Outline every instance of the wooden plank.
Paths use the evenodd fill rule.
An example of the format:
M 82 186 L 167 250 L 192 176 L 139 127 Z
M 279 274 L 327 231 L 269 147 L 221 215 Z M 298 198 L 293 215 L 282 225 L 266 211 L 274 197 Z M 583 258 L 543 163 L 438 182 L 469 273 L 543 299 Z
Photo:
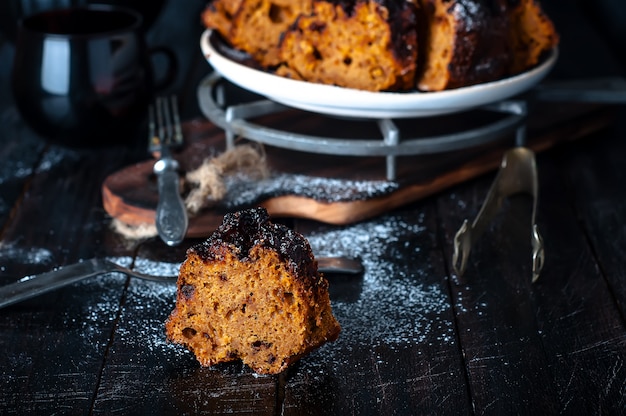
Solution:
M 535 291 L 538 326 L 559 394 L 561 411 L 588 414 L 600 411 L 607 414 L 622 414 L 626 406 L 623 393 L 626 386 L 626 328 L 623 311 L 619 310 L 619 287 L 623 285 L 624 275 L 623 265 L 615 266 L 615 260 L 607 260 L 613 255 L 622 256 L 620 247 L 624 247 L 623 236 L 613 238 L 614 232 L 610 211 L 606 211 L 602 194 L 617 182 L 605 183 L 603 174 L 608 173 L 618 178 L 622 177 L 622 165 L 608 162 L 615 159 L 614 152 L 624 158 L 623 147 L 614 147 L 615 140 L 601 140 L 599 136 L 586 149 L 578 148 L 571 160 L 565 155 L 569 169 L 549 164 L 542 173 L 543 177 L 558 177 L 561 181 L 549 182 L 542 192 L 542 219 L 547 249 L 550 257 L 546 267 L 546 277 Z M 623 209 L 622 185 L 613 189 L 617 194 L 610 200 L 617 210 Z M 587 180 L 577 183 L 575 188 L 568 188 L 562 177 L 577 178 L 587 175 Z M 594 248 L 590 246 L 584 229 L 592 229 Z M 606 163 L 608 169 L 604 170 L 584 169 Z M 578 209 L 580 202 L 579 218 L 570 204 L 574 200 Z M 580 200 L 585 195 L 592 199 L 585 203 Z M 603 232 L 603 241 L 599 241 L 598 232 Z M 623 140 L 619 135 L 614 139 Z M 582 229 L 581 224 L 589 226 Z
M 0 315 L 0 367 L 2 371 L 0 394 L 0 408 L 11 409 L 19 413 L 41 414 L 56 409 L 72 414 L 86 414 L 90 409 L 108 345 L 118 314 L 126 279 L 118 274 L 91 279 L 3 309 Z M 91 257 L 96 254 L 106 254 L 107 248 L 108 221 L 100 207 L 100 185 L 110 168 L 116 169 L 117 163 L 128 163 L 120 149 L 106 151 L 76 152 L 52 146 L 44 155 L 3 233 L 0 248 L 2 259 L 0 285 L 15 280 L 23 276 L 45 271 L 64 264 Z M 29 142 L 22 142 L 19 146 L 28 146 Z
M 285 375 L 281 415 L 359 414 L 437 414 L 443 409 L 453 409 L 457 414 L 471 413 L 470 405 L 446 281 L 446 275 L 436 234 L 435 217 L 433 203 L 423 202 L 383 216 L 376 220 L 343 227 L 332 226 L 322 227 L 311 222 L 299 221 L 298 229 L 308 237 L 317 255 L 345 255 L 361 258 L 366 270 L 362 277 L 329 276 L 333 311 L 343 328 L 339 339 L 306 357 Z
M 472 249 L 467 270 L 462 279 L 455 275 L 449 283 L 455 311 L 455 318 L 471 393 L 472 407 L 477 414 L 507 414 L 513 409 L 519 414 L 555 414 L 557 407 L 557 395 L 551 381 L 551 374 L 536 325 L 534 305 L 532 298 L 530 259 L 530 222 L 531 204 L 526 200 L 517 200 L 512 204 L 507 204 L 504 210 L 508 215 L 501 215 Z M 456 189 L 439 199 L 439 209 L 448 261 L 450 261 L 454 234 L 466 218 L 472 220 L 481 206 L 493 178 L 490 174 L 462 190 Z
M 564 191 L 559 172 L 547 155 L 539 158 L 540 188 L 541 192 L 538 223 L 546 245 L 547 261 L 539 281 L 530 286 L 530 241 L 529 218 L 530 206 L 526 200 L 526 210 L 513 208 L 498 218 L 484 236 L 473 248 L 470 265 L 463 282 L 455 291 L 456 318 L 471 386 L 473 406 L 477 413 L 505 413 L 512 408 L 521 413 L 579 412 L 588 414 L 604 408 L 611 413 L 623 406 L 623 362 L 626 338 L 624 325 L 608 287 L 599 273 L 591 251 L 567 202 L 571 199 Z M 479 180 L 474 187 L 453 193 L 441 204 L 442 220 L 446 241 L 450 241 L 464 217 L 473 218 L 486 195 L 488 183 Z
M 582 222 L 584 232 L 589 238 L 603 274 L 620 309 L 622 316 L 626 318 L 626 287 L 623 283 L 626 275 L 626 264 L 623 260 L 623 254 L 626 250 L 626 234 L 624 230 L 623 221 L 626 216 L 626 170 L 624 166 L 626 123 L 622 122 L 610 132 L 610 137 L 595 136 L 602 146 L 595 145 L 596 140 L 571 146 L 558 160 L 559 171 L 566 172 L 564 179 L 577 216 Z M 624 120 L 624 111 L 619 120 Z
M 268 415 L 275 414 L 277 376 L 258 377 L 238 363 L 220 365 L 212 368 L 201 368 L 193 355 L 182 347 L 168 343 L 165 338 L 164 324 L 175 305 L 175 282 L 168 284 L 149 282 L 131 279 L 124 299 L 120 316 L 106 362 L 93 410 L 94 414 L 112 414 L 116 413 L 137 414 L 243 414 Z M 177 273 L 178 267 L 185 257 L 185 250 L 193 241 L 186 240 L 181 247 L 170 248 L 156 238 L 141 244 L 138 250 L 135 265 L 138 270 L 170 275 Z

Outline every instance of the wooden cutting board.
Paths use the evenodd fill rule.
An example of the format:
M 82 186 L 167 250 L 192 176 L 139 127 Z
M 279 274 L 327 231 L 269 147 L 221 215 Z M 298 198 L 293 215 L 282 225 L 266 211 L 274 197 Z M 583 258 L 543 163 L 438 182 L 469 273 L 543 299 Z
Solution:
M 514 144 L 512 136 L 500 141 L 475 148 L 441 154 L 398 157 L 397 162 L 397 180 L 393 182 L 385 181 L 385 159 L 381 157 L 332 156 L 299 152 L 268 146 L 264 147 L 272 176 L 260 183 L 245 183 L 244 189 L 253 195 L 243 202 L 238 202 L 239 195 L 228 197 L 215 207 L 204 211 L 190 219 L 188 237 L 204 237 L 211 233 L 221 221 L 225 212 L 256 205 L 264 206 L 272 216 L 306 218 L 333 224 L 349 224 L 382 214 L 403 205 L 423 198 L 498 168 L 504 151 Z M 581 138 L 609 125 L 614 117 L 606 108 L 590 105 L 552 105 L 534 108 L 529 118 L 527 146 L 537 152 L 543 151 L 561 142 Z M 104 208 L 109 215 L 131 225 L 144 223 L 153 224 L 158 197 L 155 178 L 152 172 L 154 159 L 144 161 L 111 174 L 103 183 L 102 190 Z M 332 119 L 298 110 L 289 111 L 259 119 L 258 124 L 268 123 L 272 127 L 324 137 L 325 133 L 337 138 L 339 133 L 360 138 L 368 137 L 377 130 L 376 124 L 361 121 Z M 198 167 L 205 158 L 218 155 L 225 150 L 225 138 L 222 130 L 206 120 L 194 120 L 183 124 L 186 146 L 175 154 L 183 172 Z M 482 122 L 482 115 L 472 112 L 426 120 L 422 119 L 401 121 L 400 129 L 409 131 L 406 137 L 418 137 L 413 133 L 418 129 L 427 135 L 440 134 L 447 128 L 461 129 Z M 239 193 L 236 186 L 229 194 Z

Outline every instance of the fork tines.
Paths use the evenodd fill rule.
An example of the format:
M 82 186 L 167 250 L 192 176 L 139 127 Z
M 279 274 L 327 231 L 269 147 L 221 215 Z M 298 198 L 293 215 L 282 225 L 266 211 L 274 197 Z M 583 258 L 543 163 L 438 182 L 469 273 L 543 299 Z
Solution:
M 148 123 L 149 135 L 149 150 L 151 153 L 156 152 L 160 152 L 165 145 L 170 148 L 182 145 L 183 137 L 178 108 L 177 97 L 174 95 L 169 97 L 157 97 L 154 102 L 149 108 L 149 119 Z

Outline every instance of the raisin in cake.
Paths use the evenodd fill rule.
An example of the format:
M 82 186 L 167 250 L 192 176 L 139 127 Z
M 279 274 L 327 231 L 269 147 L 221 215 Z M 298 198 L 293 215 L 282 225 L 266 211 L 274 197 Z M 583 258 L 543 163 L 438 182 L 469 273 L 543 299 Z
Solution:
M 259 374 L 277 374 L 308 352 L 338 337 L 340 326 L 332 314 L 328 291 L 328 281 L 318 272 L 317 264 L 307 240 L 300 234 L 282 225 L 272 223 L 263 207 L 226 215 L 222 224 L 206 241 L 190 248 L 179 272 L 176 307 L 165 324 L 168 340 L 185 346 L 194 353 L 201 365 L 207 366 L 239 359 Z

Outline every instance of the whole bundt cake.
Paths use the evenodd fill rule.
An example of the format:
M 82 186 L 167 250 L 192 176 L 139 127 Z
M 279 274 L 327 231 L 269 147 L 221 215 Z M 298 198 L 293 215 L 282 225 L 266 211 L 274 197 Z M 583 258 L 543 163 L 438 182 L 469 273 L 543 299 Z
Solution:
M 372 0 L 355 2 L 349 7 L 343 2 L 315 1 L 313 7 L 313 12 L 308 15 L 300 15 L 290 27 L 284 32 L 279 43 L 280 49 L 279 60 L 284 64 L 278 69 L 277 74 L 311 82 L 335 85 L 373 91 L 388 90 L 406 90 L 414 87 L 417 62 L 417 26 L 415 21 L 416 13 L 414 5 L 409 2 Z
M 538 64 L 543 56 L 558 44 L 558 36 L 552 23 L 543 12 L 537 0 L 211 0 L 201 16 L 206 27 L 216 30 L 232 47 L 248 53 L 264 69 L 279 75 L 312 82 L 373 91 L 438 91 L 492 81 L 520 73 Z
M 332 314 L 328 291 L 328 281 L 318 272 L 317 264 L 307 240 L 300 234 L 282 225 L 272 223 L 264 208 L 256 208 L 226 215 L 223 222 L 206 241 L 190 248 L 178 274 L 176 307 L 165 324 L 167 338 L 172 342 L 183 345 L 193 352 L 203 367 L 239 359 L 259 374 L 274 374 L 280 372 L 308 352 L 338 337 L 340 326 Z

